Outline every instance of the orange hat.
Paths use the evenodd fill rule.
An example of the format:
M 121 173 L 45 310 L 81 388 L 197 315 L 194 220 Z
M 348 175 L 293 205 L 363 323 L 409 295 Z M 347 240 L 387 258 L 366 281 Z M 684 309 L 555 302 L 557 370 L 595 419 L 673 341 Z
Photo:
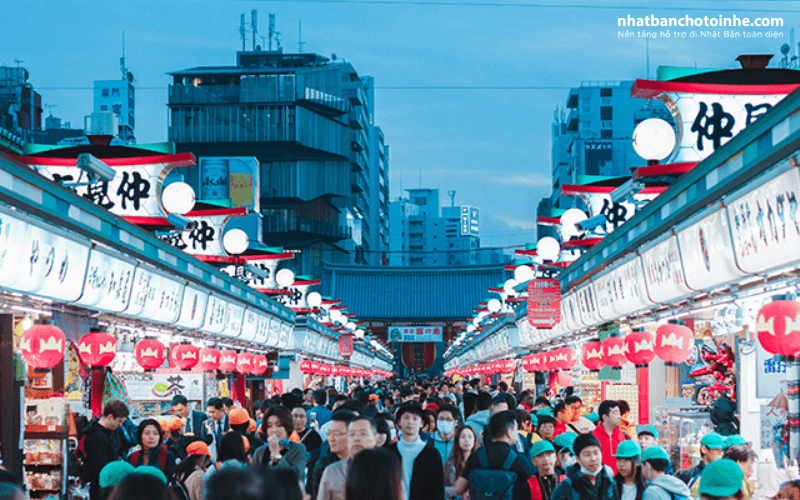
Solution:
M 247 411 L 241 408 L 237 408 L 230 411 L 229 416 L 229 421 L 231 425 L 238 425 L 248 423 L 250 419 Z
M 257 424 L 255 420 L 254 419 L 250 419 L 250 423 L 248 428 L 248 432 L 251 433 L 255 432 L 257 428 Z
M 177 417 L 174 417 L 168 421 L 168 430 L 171 431 L 177 431 L 181 429 L 183 425 L 183 423 L 182 419 Z
M 249 451 L 250 445 L 249 439 L 245 436 L 242 436 L 242 437 L 244 444 L 244 448 L 246 454 Z
M 379 399 L 379 396 L 376 394 L 371 394 L 370 393 L 369 398 L 370 401 L 377 400 Z
M 169 421 L 165 420 L 160 420 L 159 423 L 161 427 L 162 432 L 168 432 L 169 430 Z
M 202 455 L 211 456 L 208 446 L 204 442 L 200 441 L 195 441 L 186 446 L 186 451 L 187 455 Z

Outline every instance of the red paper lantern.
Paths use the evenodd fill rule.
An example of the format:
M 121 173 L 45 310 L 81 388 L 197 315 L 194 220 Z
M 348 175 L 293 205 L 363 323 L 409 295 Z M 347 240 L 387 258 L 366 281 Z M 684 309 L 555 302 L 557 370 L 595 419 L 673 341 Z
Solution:
M 331 376 L 339 376 L 344 375 L 343 371 L 343 367 L 337 366 L 332 366 L 331 371 Z
M 218 369 L 220 364 L 221 355 L 219 350 L 211 348 L 204 348 L 199 351 L 199 364 L 200 368 L 206 371 L 214 371 Z
M 330 376 L 332 371 L 332 367 L 330 365 L 324 364 L 320 364 L 319 373 L 320 375 L 325 376 Z
M 654 335 L 646 331 L 636 331 L 625 337 L 625 354 L 628 360 L 637 367 L 646 367 L 655 357 L 654 344 Z
M 153 370 L 162 366 L 166 358 L 167 353 L 167 349 L 160 341 L 153 339 L 145 339 L 136 343 L 134 351 L 136 359 L 140 366 L 146 370 Z
M 764 349 L 770 353 L 788 357 L 797 356 L 800 351 L 800 302 L 792 300 L 777 300 L 763 306 L 759 312 L 757 318 L 756 329 L 759 341 Z
M 225 372 L 232 372 L 236 370 L 238 357 L 236 352 L 232 350 L 221 350 L 220 353 L 220 361 L 218 369 Z
M 311 367 L 311 362 L 308 360 L 301 360 L 299 363 L 299 368 L 302 373 L 310 373 Z
M 254 355 L 253 358 L 253 368 L 251 373 L 255 375 L 263 375 L 267 370 L 269 366 L 269 362 L 267 357 L 263 355 Z
M 625 352 L 625 342 L 623 338 L 618 336 L 610 336 L 601 342 L 602 350 L 602 363 L 612 368 L 620 368 L 628 362 Z
M 654 348 L 656 355 L 668 365 L 676 365 L 685 362 L 694 347 L 694 336 L 692 330 L 685 326 L 676 324 L 669 323 L 659 327 L 656 332 L 656 343 Z
M 571 370 L 574 366 L 576 362 L 576 354 L 573 348 L 566 347 L 559 350 L 563 353 L 564 359 L 560 363 L 561 369 L 566 370 Z
M 25 332 L 20 342 L 20 348 L 24 359 L 29 366 L 36 370 L 48 370 L 54 367 L 63 361 L 66 344 L 65 336 L 62 330 L 54 325 L 48 324 L 35 324 Z
M 236 368 L 237 371 L 242 374 L 248 374 L 252 373 L 254 361 L 254 355 L 247 353 L 239 353 L 237 357 Z
M 83 336 L 78 344 L 78 349 L 79 355 L 83 363 L 92 367 L 101 367 L 108 366 L 115 358 L 117 351 L 117 340 L 111 335 L 104 331 L 93 331 L 88 334 Z
M 582 352 L 582 363 L 585 368 L 591 371 L 599 371 L 603 365 L 602 356 L 603 358 L 603 349 L 601 343 L 598 341 L 589 341 L 584 344 Z
M 195 367 L 199 363 L 200 357 L 200 349 L 192 344 L 181 344 L 172 348 L 171 353 L 171 357 L 175 365 L 182 370 L 189 370 Z

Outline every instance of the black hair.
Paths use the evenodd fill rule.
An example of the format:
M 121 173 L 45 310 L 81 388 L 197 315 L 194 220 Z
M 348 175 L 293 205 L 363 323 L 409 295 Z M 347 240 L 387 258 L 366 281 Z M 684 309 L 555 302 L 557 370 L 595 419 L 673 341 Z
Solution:
M 316 405 L 325 405 L 327 401 L 327 393 L 326 391 L 322 389 L 317 389 L 319 390 L 314 391 L 312 397 Z
M 149 474 L 133 473 L 123 478 L 118 485 L 114 487 L 109 497 L 109 500 L 125 500 L 133 498 L 144 500 L 175 500 L 175 495 L 163 480 Z
M 603 400 L 600 404 L 597 411 L 599 419 L 599 424 L 602 424 L 604 420 L 603 419 L 604 416 L 608 416 L 613 408 L 619 408 L 619 402 L 614 400 Z
M 473 387 L 476 387 L 480 385 L 480 379 L 471 379 L 468 384 Z
M 489 428 L 492 439 L 500 438 L 506 434 L 508 429 L 516 427 L 516 414 L 509 410 L 499 412 L 491 417 L 489 423 Z
M 620 409 L 621 414 L 625 414 L 630 412 L 631 410 L 629 403 L 625 400 L 618 400 L 617 402 Z
M 235 431 L 231 431 L 223 436 L 220 442 L 219 449 L 218 462 L 222 462 L 233 459 L 237 460 L 247 465 L 248 459 L 245 450 L 243 438 L 243 435 Z
M 474 405 L 477 411 L 487 410 L 493 402 L 492 397 L 489 393 L 482 392 L 477 395 Z
M 535 401 L 534 406 L 544 405 L 548 407 L 552 406 L 551 405 L 549 401 L 546 397 L 543 396 L 539 396 Z
M 439 408 L 436 414 L 437 416 L 443 412 L 447 412 L 451 413 L 452 417 L 458 422 L 460 422 L 462 418 L 459 409 L 453 405 L 449 404 L 444 404 L 439 406 Z
M 659 472 L 665 472 L 668 468 L 669 464 L 669 460 L 665 459 L 650 459 L 645 461 L 656 471 Z
M 528 422 L 532 422 L 531 416 L 529 412 L 525 410 L 516 410 L 516 417 L 518 428 L 522 428 L 523 425 Z
M 409 396 L 413 396 L 414 394 L 414 392 L 410 389 L 405 388 L 407 389 L 401 389 L 399 396 L 401 399 L 405 398 Z
M 601 445 L 597 437 L 592 434 L 580 434 L 575 440 L 572 447 L 574 451 L 576 456 L 580 455 L 580 454 L 584 449 L 595 445 L 598 449 L 602 449 Z
M 158 432 L 159 440 L 158 445 L 161 445 L 163 441 L 162 429 L 160 424 L 157 420 L 153 419 L 144 419 L 139 425 L 137 431 L 137 443 L 142 445 L 142 436 L 145 429 L 149 426 L 155 426 Z
M 348 425 L 352 421 L 355 416 L 351 411 L 339 409 L 332 414 L 331 421 L 343 422 Z
M 186 406 L 188 405 L 188 401 L 185 395 L 177 395 L 172 398 L 171 405 L 174 406 L 180 404 Z
M 388 424 L 388 421 L 392 419 L 386 417 L 386 414 L 381 413 L 375 416 L 374 420 L 377 431 L 377 433 L 386 435 L 387 438 L 383 446 L 387 446 L 391 444 L 391 429 Z
M 539 415 L 541 416 L 537 416 L 538 422 L 537 426 L 540 428 L 544 425 L 547 424 L 552 424 L 554 427 L 557 421 L 553 418 L 549 416 L 545 415 Z
M 528 396 L 532 396 L 532 392 L 529 390 L 525 390 L 518 395 L 517 400 L 517 404 L 521 404 L 525 398 L 526 399 Z
M 114 418 L 128 417 L 130 413 L 128 406 L 122 401 L 118 399 L 114 399 L 105 404 L 103 411 L 103 416 L 107 416 L 110 415 Z
M 634 483 L 636 487 L 636 493 L 635 500 L 642 500 L 644 492 L 647 487 L 640 465 L 635 457 L 620 457 L 616 460 L 628 460 L 633 462 L 634 476 Z M 617 494 L 617 498 L 622 498 L 624 480 L 619 471 L 614 477 L 615 487 Z
M 174 474 L 175 479 L 180 482 L 184 481 L 193 473 L 197 466 L 205 460 L 209 460 L 210 464 L 210 457 L 206 455 L 188 455 L 176 466 Z
M 297 399 L 301 400 L 303 397 L 304 392 L 299 388 L 295 388 L 290 391 Z
M 402 461 L 389 451 L 380 448 L 361 451 L 354 457 L 348 470 L 345 489 L 345 497 L 349 500 L 371 500 L 375 499 L 390 500 L 401 500 L 403 491 L 402 478 Z
M 567 407 L 566 403 L 564 402 L 559 402 L 555 407 L 553 411 L 554 415 L 556 415 L 556 416 L 560 413 L 566 411 Z
M 267 467 L 258 466 L 246 468 L 225 468 L 213 474 L 204 484 L 204 500 L 275 500 L 282 499 L 283 490 L 278 483 L 274 471 Z
M 281 487 L 284 491 L 281 500 L 303 500 L 303 493 L 300 488 L 297 473 L 292 469 L 274 469 L 275 483 Z
M 571 405 L 577 402 L 582 404 L 582 402 L 581 398 L 575 395 L 571 395 L 566 398 L 564 402 L 568 405 Z
M 378 427 L 376 421 L 369 417 L 361 415 L 355 417 L 350 420 L 349 425 L 350 425 L 358 421 L 367 421 L 370 425 L 374 434 L 378 434 Z M 388 424 L 387 427 L 388 429 Z
M 498 387 L 501 392 L 506 392 L 508 389 L 508 385 L 505 381 L 501 381 L 498 383 Z
M 229 406 L 227 407 L 233 406 L 234 403 L 232 399 L 228 397 L 223 397 L 225 398 L 221 398 L 222 404 L 225 406 Z
M 222 410 L 223 408 L 223 403 L 222 399 L 218 398 L 212 398 L 207 401 L 206 407 L 209 408 L 213 407 L 217 410 Z
M 750 460 L 758 460 L 758 455 L 748 444 L 742 444 L 740 445 L 734 445 L 725 450 L 722 458 L 726 458 L 740 463 L 744 463 Z
M 281 400 L 281 404 L 285 407 L 290 410 L 294 408 L 297 404 L 297 400 L 294 394 L 290 393 L 285 393 L 280 396 Z

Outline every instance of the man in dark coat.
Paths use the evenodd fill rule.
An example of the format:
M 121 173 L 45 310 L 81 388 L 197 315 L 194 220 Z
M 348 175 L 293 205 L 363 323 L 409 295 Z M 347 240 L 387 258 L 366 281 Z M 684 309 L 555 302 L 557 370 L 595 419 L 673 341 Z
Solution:
M 193 435 L 201 439 L 205 439 L 204 432 L 204 427 L 203 423 L 208 417 L 204 412 L 196 410 L 192 410 L 185 395 L 175 395 L 172 400 L 172 411 L 178 416 L 186 420 L 184 427 L 184 435 Z
M 83 432 L 83 447 L 86 456 L 85 465 L 86 479 L 90 484 L 90 500 L 99 500 L 100 494 L 99 475 L 105 465 L 120 458 L 122 445 L 120 435 L 117 431 L 123 424 L 129 414 L 129 408 L 120 400 L 112 400 L 104 406 L 102 418 L 92 420 L 89 425 Z
M 399 406 L 397 413 L 397 421 L 402 434 L 399 441 L 388 446 L 388 450 L 400 458 L 402 464 L 404 489 L 408 494 L 408 500 L 443 500 L 445 496 L 443 465 L 440 454 L 433 445 L 431 441 L 426 442 L 421 439 L 420 432 L 426 417 L 421 405 L 415 402 L 411 402 Z

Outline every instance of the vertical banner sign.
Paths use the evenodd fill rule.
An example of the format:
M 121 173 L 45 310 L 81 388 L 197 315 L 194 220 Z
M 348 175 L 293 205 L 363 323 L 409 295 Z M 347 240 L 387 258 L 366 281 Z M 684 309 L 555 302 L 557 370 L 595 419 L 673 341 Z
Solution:
M 470 231 L 470 206 L 461 206 L 460 216 L 460 236 L 468 236 Z
M 560 322 L 561 295 L 560 282 L 553 279 L 534 279 L 529 282 L 528 287 L 528 321 L 533 327 L 549 329 Z
M 350 357 L 353 353 L 353 334 L 342 334 L 339 338 L 339 354 L 343 357 Z

